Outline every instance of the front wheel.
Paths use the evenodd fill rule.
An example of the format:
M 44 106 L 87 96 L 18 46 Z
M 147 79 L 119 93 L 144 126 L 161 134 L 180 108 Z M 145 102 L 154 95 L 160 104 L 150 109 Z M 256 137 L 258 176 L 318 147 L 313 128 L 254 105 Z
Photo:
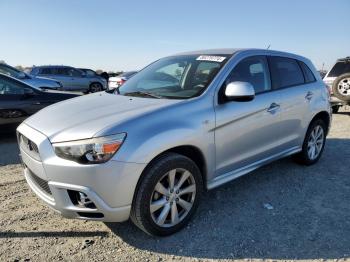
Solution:
M 321 156 L 323 152 L 326 140 L 326 125 L 324 121 L 320 119 L 317 119 L 311 123 L 307 131 L 303 144 L 302 151 L 295 156 L 295 159 L 300 163 L 306 165 L 310 165 L 314 164 L 318 161 Z
M 167 153 L 160 157 L 147 168 L 137 188 L 132 206 L 131 217 L 132 221 L 141 229 L 147 233 L 153 235 L 166 236 L 174 233 L 178 231 L 186 225 L 194 213 L 199 203 L 203 188 L 202 178 L 199 169 L 193 161 L 185 156 L 173 153 Z
M 101 84 L 97 82 L 93 83 L 92 83 L 89 88 L 89 92 L 92 93 L 99 92 L 103 90 L 103 88 L 102 84 Z

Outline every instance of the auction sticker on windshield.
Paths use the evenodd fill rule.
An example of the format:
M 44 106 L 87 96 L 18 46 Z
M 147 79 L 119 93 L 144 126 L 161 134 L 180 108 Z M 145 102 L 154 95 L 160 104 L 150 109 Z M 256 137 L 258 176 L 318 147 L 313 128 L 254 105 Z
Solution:
M 226 58 L 227 57 L 218 56 L 202 55 L 200 56 L 195 60 L 204 61 L 220 62 L 221 62 L 225 60 Z

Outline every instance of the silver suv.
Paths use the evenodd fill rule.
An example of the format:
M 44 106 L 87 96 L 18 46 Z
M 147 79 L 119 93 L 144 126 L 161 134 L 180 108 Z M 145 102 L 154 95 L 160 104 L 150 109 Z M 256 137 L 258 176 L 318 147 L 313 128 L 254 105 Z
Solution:
M 18 136 L 26 180 L 34 192 L 47 204 L 67 218 L 121 222 L 131 218 L 136 225 L 147 233 L 157 235 L 169 235 L 184 227 L 196 210 L 203 192 L 228 182 L 277 159 L 292 155 L 299 163 L 310 165 L 317 162 L 322 154 L 331 120 L 329 93 L 312 63 L 304 57 L 278 51 L 251 49 L 218 49 L 177 54 L 158 60 L 141 71 L 113 92 L 109 91 L 68 100 L 43 109 L 18 127 Z
M 94 92 L 98 92 L 107 89 L 107 81 L 103 78 L 97 75 L 86 74 L 84 71 L 72 67 L 66 66 L 39 66 L 37 67 L 33 67 L 30 74 L 36 76 L 43 76 L 51 78 L 56 80 L 60 82 L 63 86 L 63 90 L 72 91 Z

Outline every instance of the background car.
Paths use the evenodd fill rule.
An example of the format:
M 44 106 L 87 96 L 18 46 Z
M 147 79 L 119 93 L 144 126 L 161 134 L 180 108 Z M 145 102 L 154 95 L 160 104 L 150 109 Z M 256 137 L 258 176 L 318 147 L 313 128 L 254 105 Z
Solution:
M 86 76 L 90 77 L 94 77 L 99 76 L 94 70 L 85 68 L 77 68 L 82 71 L 86 74 Z
M 33 67 L 31 71 L 31 75 L 38 76 L 46 76 L 56 80 L 60 82 L 63 86 L 63 90 L 73 91 L 94 92 L 98 92 L 107 89 L 107 81 L 101 77 L 97 75 L 86 74 L 84 71 L 68 66 L 49 66 L 43 66 Z
M 51 79 L 40 77 L 38 77 L 32 76 L 11 66 L 4 63 L 0 63 L 0 73 L 11 76 L 29 84 L 32 86 L 44 89 L 54 89 L 54 90 L 62 88 L 62 84 L 58 81 Z
M 331 68 L 323 79 L 330 91 L 331 95 L 331 101 L 332 105 L 333 113 L 337 113 L 340 107 L 346 105 L 350 105 L 350 56 L 346 57 L 347 58 L 338 59 L 336 63 Z
M 79 95 L 60 91 L 43 91 L 42 89 L 31 86 L 12 77 L 0 73 L 0 126 L 2 130 L 4 126 L 11 127 L 17 125 L 29 116 L 35 113 L 45 107 L 54 103 L 78 96 Z
M 128 80 L 129 79 L 138 72 L 136 71 L 127 71 L 129 72 L 125 72 L 118 76 L 114 77 L 110 77 L 108 83 L 108 89 L 110 90 L 114 89 L 118 87 Z

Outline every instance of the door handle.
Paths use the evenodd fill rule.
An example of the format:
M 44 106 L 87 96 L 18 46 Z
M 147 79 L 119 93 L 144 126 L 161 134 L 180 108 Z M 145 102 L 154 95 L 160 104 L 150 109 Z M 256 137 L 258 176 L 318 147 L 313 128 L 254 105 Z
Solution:
M 305 99 L 307 99 L 309 101 L 312 99 L 313 95 L 314 94 L 310 91 L 306 94 Z
M 41 105 L 41 102 L 35 102 L 32 104 L 37 105 Z
M 267 112 L 272 113 L 272 114 L 276 112 L 276 109 L 277 111 L 280 107 L 281 106 L 276 103 L 272 103 L 267 110 Z

